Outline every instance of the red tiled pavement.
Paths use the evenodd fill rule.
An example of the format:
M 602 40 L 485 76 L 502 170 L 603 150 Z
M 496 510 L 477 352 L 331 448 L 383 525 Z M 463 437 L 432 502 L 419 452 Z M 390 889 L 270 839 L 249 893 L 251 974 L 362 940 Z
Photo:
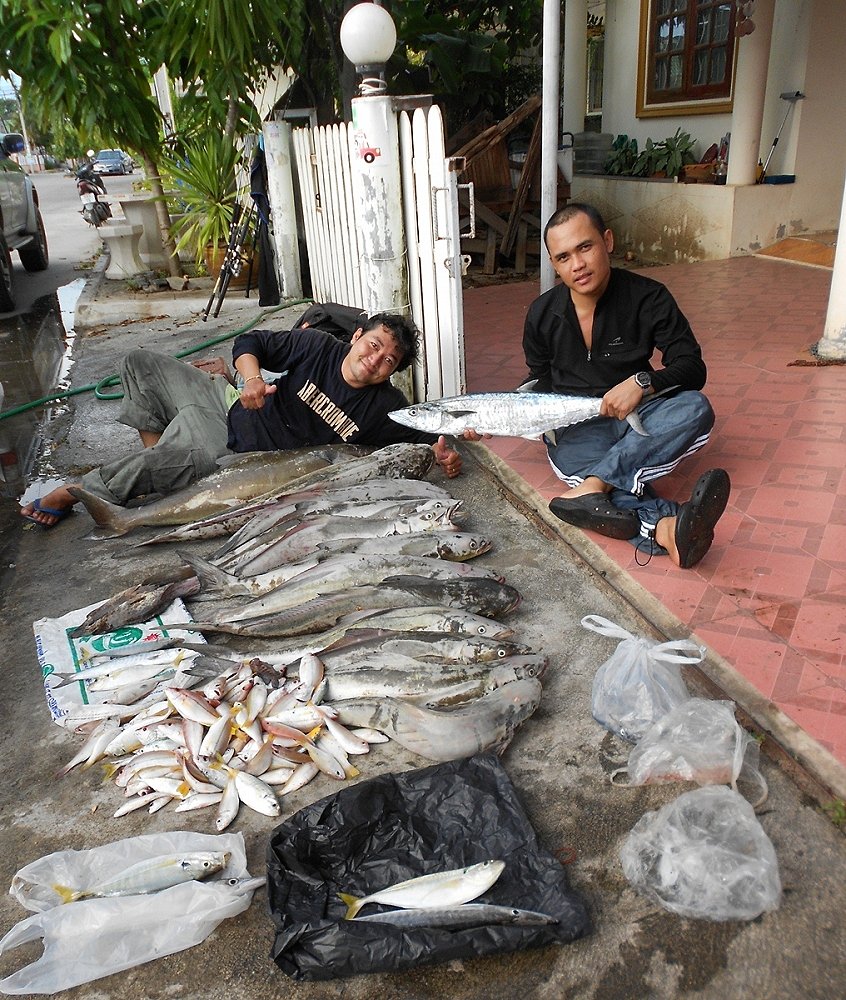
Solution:
M 663 494 L 685 500 L 698 474 L 713 466 L 727 468 L 734 488 L 727 510 L 717 527 L 715 545 L 699 565 L 686 572 L 658 557 L 645 567 L 636 566 L 634 548 L 627 543 L 591 535 L 611 558 L 812 737 L 846 764 L 846 365 L 795 365 L 822 336 L 831 279 L 831 271 L 756 257 L 653 268 L 644 272 L 668 285 L 699 338 L 710 373 L 706 391 L 718 416 L 710 444 L 655 486 Z M 526 374 L 521 345 L 524 312 L 539 290 L 536 281 L 473 288 L 464 291 L 467 391 L 489 391 L 516 387 Z M 547 500 L 563 491 L 539 442 L 501 438 L 486 443 Z

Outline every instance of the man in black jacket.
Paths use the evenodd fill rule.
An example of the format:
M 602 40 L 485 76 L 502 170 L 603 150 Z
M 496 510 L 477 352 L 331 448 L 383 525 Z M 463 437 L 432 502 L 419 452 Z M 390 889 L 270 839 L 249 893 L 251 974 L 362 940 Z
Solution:
M 347 344 L 318 329 L 295 329 L 287 332 L 251 330 L 235 339 L 232 358 L 244 384 L 239 391 L 216 365 L 206 370 L 151 351 L 135 350 L 124 359 L 121 375 L 125 393 L 119 421 L 138 429 L 144 449 L 87 473 L 79 485 L 109 502 L 124 505 L 134 497 L 172 492 L 217 469 L 217 459 L 228 452 L 286 450 L 341 442 L 379 447 L 398 442 L 431 443 L 435 459 L 449 478 L 461 473 L 462 457 L 441 438 L 404 427 L 387 418 L 388 411 L 409 405 L 403 393 L 389 382 L 391 375 L 411 365 L 417 353 L 417 331 L 403 316 L 381 313 L 367 319 Z M 65 485 L 22 507 L 21 515 L 48 528 L 63 519 L 77 501 Z M 280 373 L 267 383 L 260 369 Z
M 531 379 L 537 380 L 535 390 L 602 397 L 601 417 L 556 430 L 546 438 L 549 459 L 557 475 L 572 489 L 550 503 L 550 510 L 565 522 L 615 538 L 628 539 L 651 554 L 666 552 L 675 564 L 687 569 L 699 562 L 712 545 L 714 527 L 727 505 L 730 488 L 728 473 L 716 468 L 701 475 L 688 502 L 681 504 L 659 497 L 648 484 L 673 470 L 680 460 L 707 444 L 714 421 L 713 409 L 701 391 L 707 376 L 700 349 L 686 319 L 665 287 L 651 278 L 610 266 L 613 236 L 595 207 L 574 202 L 552 215 L 543 233 L 551 262 L 562 283 L 540 296 L 529 308 L 525 323 L 523 345 Z M 648 436 L 638 435 L 624 419 L 636 408 Z M 661 354 L 662 368 L 651 368 L 655 349 Z

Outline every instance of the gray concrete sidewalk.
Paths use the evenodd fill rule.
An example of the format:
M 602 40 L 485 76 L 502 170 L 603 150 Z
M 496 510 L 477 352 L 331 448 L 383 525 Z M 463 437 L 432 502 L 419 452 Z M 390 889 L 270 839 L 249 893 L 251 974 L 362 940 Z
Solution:
M 840 886 L 846 881 L 845 841 L 801 781 L 764 757 L 762 767 L 771 792 L 758 818 L 777 851 L 784 892 L 779 910 L 749 923 L 717 923 L 678 918 L 637 894 L 623 876 L 618 854 L 621 843 L 641 816 L 676 798 L 688 785 L 672 784 L 635 789 L 612 787 L 608 776 L 627 756 L 628 746 L 595 723 L 589 710 L 592 677 L 616 644 L 580 627 L 584 614 L 601 614 L 637 635 L 661 639 L 672 623 L 644 613 L 627 600 L 624 582 L 566 542 L 543 502 L 479 446 L 467 446 L 467 473 L 448 485 L 470 510 L 469 524 L 492 534 L 496 548 L 483 558 L 524 595 L 511 620 L 519 639 L 551 657 L 540 708 L 519 732 L 502 759 L 543 846 L 568 858 L 572 886 L 584 897 L 595 925 L 592 935 L 571 945 L 419 968 L 412 973 L 374 975 L 317 984 L 294 984 L 268 958 L 274 933 L 261 890 L 246 913 L 225 922 L 201 946 L 65 993 L 68 998 L 150 1000 L 289 997 L 492 998 L 522 996 L 584 1000 L 799 998 L 822 1000 L 841 995 L 846 971 Z M 79 743 L 49 721 L 30 624 L 108 597 L 158 567 L 175 565 L 179 557 L 167 547 L 134 549 L 135 536 L 96 542 L 85 538 L 93 522 L 81 511 L 55 529 L 25 528 L 0 619 L 7 667 L 0 676 L 7 731 L 3 761 L 1 886 L 24 864 L 58 849 L 82 849 L 147 832 L 182 829 L 213 833 L 212 819 L 200 813 L 134 813 L 118 821 L 110 818 L 119 803 L 116 789 L 93 769 L 56 779 L 53 772 L 73 754 Z M 133 314 L 135 296 L 121 298 L 110 291 L 81 302 L 90 312 L 73 371 L 74 384 L 85 385 L 115 371 L 121 354 L 139 344 L 174 354 L 252 321 L 259 308 L 227 297 L 220 319 L 204 324 L 187 308 L 177 314 Z M 113 422 L 115 404 L 77 395 L 66 414 L 53 424 L 49 467 L 71 476 L 137 446 L 134 433 Z M 273 821 L 243 810 L 231 829 L 244 833 L 251 874 L 261 874 Z M 425 766 L 427 762 L 391 744 L 374 750 L 361 764 L 361 780 L 385 771 Z M 337 788 L 322 776 L 284 804 L 283 817 Z M 0 904 L 0 930 L 4 933 L 27 914 L 7 895 Z M 0 977 L 37 956 L 33 945 L 0 958 Z M 284 329 L 305 309 L 299 304 L 272 316 Z M 692 690 L 715 696 L 704 676 L 695 671 L 687 676 Z M 199 355 L 229 354 L 226 342 Z M 259 652 L 272 646 L 255 642 L 249 648 Z M 213 544 L 194 543 L 201 555 Z M 244 650 L 246 639 L 228 643 Z

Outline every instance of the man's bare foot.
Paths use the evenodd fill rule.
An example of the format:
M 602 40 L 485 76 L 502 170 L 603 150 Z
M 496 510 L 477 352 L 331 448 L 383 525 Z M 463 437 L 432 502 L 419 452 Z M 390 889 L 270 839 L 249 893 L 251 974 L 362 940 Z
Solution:
M 677 518 L 674 516 L 661 518 L 656 524 L 655 533 L 655 541 L 664 548 L 665 548 L 670 559 L 675 565 L 680 566 L 680 559 L 678 547 L 675 536 Z
M 565 498 L 574 499 L 578 497 L 599 493 L 609 493 L 612 489 L 611 485 L 594 476 L 589 476 L 579 485 L 571 489 L 565 494 Z
M 55 489 L 44 496 L 23 506 L 20 511 L 21 516 L 47 527 L 51 527 L 60 521 L 77 501 L 65 485 Z

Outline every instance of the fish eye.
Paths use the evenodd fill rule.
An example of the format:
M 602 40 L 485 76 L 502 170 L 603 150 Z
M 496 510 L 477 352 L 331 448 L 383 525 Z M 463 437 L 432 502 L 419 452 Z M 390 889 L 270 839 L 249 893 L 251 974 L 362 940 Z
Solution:
M 487 633 L 487 627 L 483 625 L 479 625 L 477 630 L 479 635 L 486 635 Z
M 507 651 L 503 648 L 501 648 L 501 647 L 497 649 L 497 655 L 499 658 L 503 658 L 507 655 Z

